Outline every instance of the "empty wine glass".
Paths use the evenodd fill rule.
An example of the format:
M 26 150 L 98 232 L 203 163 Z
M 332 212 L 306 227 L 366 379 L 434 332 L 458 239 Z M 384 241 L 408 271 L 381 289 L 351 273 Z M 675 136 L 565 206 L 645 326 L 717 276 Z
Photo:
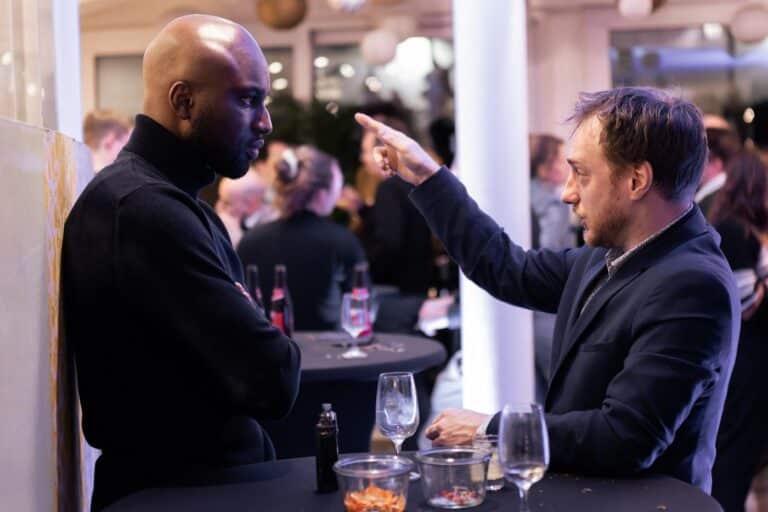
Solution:
M 549 449 L 548 436 L 543 412 L 541 406 L 537 404 L 513 404 L 504 406 L 500 419 L 498 448 L 500 462 L 504 470 L 506 479 L 514 483 L 519 490 L 521 501 L 520 511 L 525 512 L 529 510 L 527 500 L 530 487 L 543 478 L 549 463 Z
M 357 296 L 351 293 L 344 293 L 342 300 L 342 307 L 341 322 L 342 328 L 353 337 L 349 349 L 340 355 L 341 358 L 349 359 L 364 358 L 369 356 L 359 348 L 357 344 L 359 336 L 369 328 L 369 316 L 370 300 L 367 296 L 363 297 Z
M 414 378 L 412 372 L 392 372 L 379 374 L 376 403 L 376 424 L 383 435 L 392 441 L 396 454 L 399 455 L 403 442 L 416 433 L 419 423 L 419 410 L 417 394 Z M 418 473 L 411 473 L 411 479 L 419 478 Z

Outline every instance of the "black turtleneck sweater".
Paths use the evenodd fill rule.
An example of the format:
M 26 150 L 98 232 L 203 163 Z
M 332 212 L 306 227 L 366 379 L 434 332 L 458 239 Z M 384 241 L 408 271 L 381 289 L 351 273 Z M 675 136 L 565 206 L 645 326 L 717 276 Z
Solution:
M 86 440 L 103 452 L 96 469 L 95 509 L 131 491 L 173 480 L 185 472 L 256 462 L 274 458 L 273 446 L 256 420 L 278 418 L 288 413 L 297 395 L 301 355 L 295 343 L 281 334 L 234 284 L 243 282 L 242 267 L 215 212 L 196 197 L 199 189 L 211 181 L 215 175 L 187 145 L 148 117 L 138 115 L 133 135 L 115 163 L 98 174 L 79 197 L 66 223 L 63 243 L 62 276 L 63 317 L 66 339 L 74 349 Z

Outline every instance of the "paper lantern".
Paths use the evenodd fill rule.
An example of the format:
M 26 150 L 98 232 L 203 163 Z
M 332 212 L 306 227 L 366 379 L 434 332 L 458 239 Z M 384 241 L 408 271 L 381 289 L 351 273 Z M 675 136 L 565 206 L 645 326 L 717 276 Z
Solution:
M 768 8 L 760 4 L 752 4 L 744 7 L 737 11 L 730 24 L 730 30 L 734 38 L 738 41 L 744 43 L 754 43 L 759 42 L 768 37 Z
M 620 14 L 625 17 L 642 17 L 649 16 L 653 11 L 657 9 L 663 4 L 665 0 L 619 0 L 618 7 Z
M 390 31 L 385 29 L 377 29 L 366 34 L 363 39 L 360 46 L 363 57 L 370 65 L 383 65 L 388 63 L 394 58 L 399 40 L 397 35 Z
M 328 0 L 328 4 L 334 11 L 354 12 L 360 9 L 364 5 L 366 0 Z
M 262 23 L 272 28 L 281 30 L 290 29 L 296 26 L 304 19 L 307 9 L 306 0 L 258 0 L 257 9 L 257 14 Z

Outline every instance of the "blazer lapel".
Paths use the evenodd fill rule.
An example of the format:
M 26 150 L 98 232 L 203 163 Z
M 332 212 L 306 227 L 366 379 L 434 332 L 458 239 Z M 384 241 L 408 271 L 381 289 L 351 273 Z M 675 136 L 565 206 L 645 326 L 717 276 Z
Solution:
M 560 350 L 554 355 L 550 381 L 550 389 L 569 354 L 577 345 L 581 338 L 590 333 L 587 329 L 601 310 L 613 296 L 633 281 L 648 268 L 674 248 L 703 233 L 710 231 L 698 207 L 694 206 L 693 210 L 677 224 L 634 254 L 603 286 L 594 296 L 584 310 L 580 312 L 587 291 L 592 292 L 591 284 L 605 265 L 605 259 L 596 254 L 590 264 L 580 285 L 576 300 L 572 306 Z M 714 233 L 717 243 L 720 238 Z
M 579 310 L 581 305 L 586 298 L 587 290 L 591 290 L 593 284 L 605 267 L 605 251 L 601 250 L 595 252 L 590 258 L 585 271 L 581 280 L 574 300 L 571 305 L 566 325 L 564 334 L 562 338 L 563 342 L 558 344 L 554 344 L 550 367 L 550 376 L 554 376 L 556 368 L 558 367 L 561 355 L 566 352 L 565 348 L 570 338 L 570 334 L 579 315 Z

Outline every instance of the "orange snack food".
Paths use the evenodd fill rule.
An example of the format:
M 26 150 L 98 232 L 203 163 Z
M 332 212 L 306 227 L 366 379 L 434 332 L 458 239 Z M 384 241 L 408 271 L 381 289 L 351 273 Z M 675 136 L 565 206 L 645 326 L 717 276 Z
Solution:
M 405 496 L 396 494 L 392 491 L 380 488 L 371 484 L 361 491 L 351 491 L 346 493 L 344 503 L 346 512 L 404 512 L 406 503 Z

